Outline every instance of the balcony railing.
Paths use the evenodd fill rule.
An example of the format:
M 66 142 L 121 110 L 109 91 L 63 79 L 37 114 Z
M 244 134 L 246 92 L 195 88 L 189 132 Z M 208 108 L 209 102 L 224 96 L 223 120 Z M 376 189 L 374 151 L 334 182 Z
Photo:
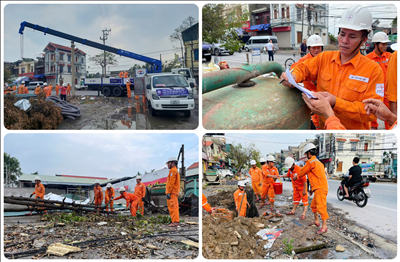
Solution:
M 361 151 L 357 152 L 357 155 L 361 157 L 372 157 L 374 156 L 374 152 L 372 151 Z

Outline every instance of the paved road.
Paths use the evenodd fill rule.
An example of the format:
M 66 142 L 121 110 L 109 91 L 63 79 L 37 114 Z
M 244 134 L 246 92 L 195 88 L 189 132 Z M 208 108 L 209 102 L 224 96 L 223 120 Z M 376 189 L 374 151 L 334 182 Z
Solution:
M 327 199 L 327 202 L 333 205 L 333 207 L 343 210 L 343 212 L 347 212 L 346 218 L 355 221 L 357 225 L 385 238 L 397 243 L 397 184 L 387 183 L 370 183 L 371 196 L 368 200 L 367 205 L 363 208 L 359 208 L 355 203 L 346 200 L 342 201 L 339 201 L 336 194 L 340 183 L 338 180 L 329 180 L 329 191 Z M 288 185 L 283 185 L 286 189 L 291 188 L 290 182 L 284 181 Z

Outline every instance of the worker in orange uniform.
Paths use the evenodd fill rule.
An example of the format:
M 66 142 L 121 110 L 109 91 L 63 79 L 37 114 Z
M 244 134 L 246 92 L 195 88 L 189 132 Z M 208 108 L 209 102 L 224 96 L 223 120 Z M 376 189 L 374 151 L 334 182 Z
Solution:
M 273 184 L 275 181 L 275 179 L 279 178 L 279 174 L 278 170 L 275 166 L 275 164 L 276 160 L 274 156 L 270 155 L 268 155 L 266 160 L 266 164 L 267 163 L 263 169 L 263 187 L 262 196 L 263 200 L 262 203 L 259 208 L 260 209 L 265 205 L 271 204 L 270 212 L 274 212 L 275 193 L 274 189 Z M 265 199 L 268 194 L 269 202 L 265 204 Z
M 67 86 L 67 96 L 70 96 L 71 94 L 71 87 L 68 81 Z
M 52 84 L 49 84 L 50 94 L 50 96 L 53 88 Z
M 397 115 L 397 43 L 391 45 L 391 50 L 396 50 L 391 56 L 389 59 L 387 75 L 387 83 L 386 81 L 387 92 L 385 95 L 389 102 L 389 108 L 391 112 Z
M 205 195 L 203 193 L 202 196 L 202 208 L 207 212 L 211 214 L 212 212 L 215 208 L 212 208 L 208 202 L 208 201 Z
M 107 207 L 110 207 L 110 211 L 114 211 L 113 206 L 113 200 L 115 196 L 115 191 L 111 184 L 112 183 L 108 183 L 106 187 L 105 194 L 105 199 L 106 211 L 109 211 L 109 208 Z M 108 204 L 110 205 L 107 205 Z
M 322 116 L 326 119 L 325 124 L 325 129 L 334 130 L 346 130 L 339 118 L 336 117 L 334 112 L 330 105 L 329 101 L 322 94 L 318 93 L 312 92 L 317 99 L 308 98 L 304 93 L 303 95 L 303 99 L 312 112 Z M 365 105 L 365 109 L 367 114 L 371 114 L 375 115 L 379 119 L 389 123 L 391 130 L 397 126 L 397 115 L 391 112 L 391 111 L 384 103 L 384 102 L 378 99 L 367 99 L 362 101 Z
M 35 195 L 35 199 L 44 199 L 45 192 L 45 188 L 41 182 L 41 178 L 38 176 L 36 176 L 35 179 L 35 189 L 34 191 L 30 196 L 31 199 L 33 195 Z M 27 215 L 32 215 L 32 210 L 29 214 L 28 212 Z
M 123 187 L 122 186 L 119 190 L 120 196 L 114 199 L 115 200 L 117 200 L 123 198 L 126 200 L 126 205 L 125 210 L 126 210 L 130 209 L 131 215 L 135 217 L 136 217 L 137 207 L 138 203 L 138 199 L 139 199 L 136 195 L 125 192 L 125 188 Z
M 121 78 L 124 78 L 124 71 L 121 71 L 119 74 L 120 79 Z
M 134 193 L 138 198 L 138 210 L 140 210 L 141 214 L 144 215 L 144 201 L 146 194 L 146 186 L 141 182 L 142 178 L 140 175 L 136 177 L 136 183 L 137 181 L 135 188 Z
M 35 89 L 34 94 L 38 95 L 41 91 L 42 90 L 39 84 L 37 84 L 37 87 Z
M 103 192 L 101 186 L 100 188 L 100 184 L 99 180 L 97 180 L 95 181 L 94 194 L 94 202 L 96 207 L 99 207 L 95 209 L 98 210 L 100 210 L 99 206 L 100 207 L 103 200 Z
M 51 95 L 51 91 L 49 86 L 48 86 L 46 82 L 42 85 L 44 85 L 44 88 L 43 89 L 45 93 L 46 97 L 46 98 L 50 96 Z
M 18 88 L 18 94 L 28 94 L 29 92 L 26 86 L 25 85 L 25 81 L 22 81 L 20 86 Z
M 261 180 L 262 174 L 261 169 L 257 167 L 256 162 L 255 160 L 251 160 L 250 163 L 251 167 L 252 166 L 249 171 L 249 173 L 251 177 L 253 190 L 256 196 L 255 202 L 260 200 L 261 188 L 262 185 Z
M 179 226 L 179 209 L 178 196 L 180 189 L 180 177 L 179 173 L 177 169 L 177 165 L 178 161 L 175 157 L 170 157 L 166 163 L 168 168 L 170 169 L 169 172 L 167 179 L 166 186 L 167 203 L 169 212 L 170 214 L 172 223 L 167 226 L 171 227 L 175 227 Z
M 128 79 L 126 84 L 127 90 L 127 94 L 128 98 L 131 98 L 131 87 L 130 89 L 131 84 L 129 79 Z
M 15 91 L 17 90 L 17 86 L 15 85 L 13 85 L 12 90 Z
M 11 87 L 9 86 L 10 87 L 5 87 L 4 92 L 5 95 L 12 92 L 13 91 Z
M 315 57 L 320 53 L 323 51 L 324 44 L 323 43 L 322 38 L 318 35 L 312 35 L 308 38 L 307 43 L 307 47 L 309 51 L 310 52 L 306 55 L 300 58 L 296 63 L 292 64 L 291 69 L 293 69 L 301 63 L 311 58 Z M 317 91 L 317 89 L 315 83 L 317 82 L 309 81 L 303 81 L 304 87 L 305 87 L 311 91 Z M 319 125 L 319 119 L 317 114 L 313 114 L 311 117 L 312 122 L 314 126 L 316 130 L 320 130 Z
M 377 117 L 366 113 L 362 100 L 370 98 L 383 100 L 384 92 L 384 82 L 382 69 L 374 62 L 360 54 L 360 46 L 368 40 L 368 34 L 371 30 L 372 16 L 368 8 L 357 5 L 349 8 L 343 15 L 337 26 L 340 30 L 338 37 L 339 47 L 339 51 L 322 52 L 317 56 L 302 63 L 295 67 L 292 76 L 296 82 L 311 81 L 317 81 L 317 91 L 324 95 L 328 100 L 336 115 L 347 129 L 370 130 L 372 121 Z M 285 72 L 281 76 L 284 86 L 293 87 L 289 82 Z M 319 116 L 319 127 L 325 126 L 325 118 Z
M 245 181 L 239 181 L 238 184 L 238 188 L 234 193 L 234 198 L 236 209 L 238 213 L 238 216 L 245 217 L 246 217 L 247 209 L 248 206 L 250 208 L 249 202 L 248 204 L 247 200 L 247 196 L 244 190 L 246 186 L 246 185 Z
M 322 227 L 316 234 L 320 234 L 324 233 L 328 231 L 327 224 L 328 215 L 326 202 L 328 191 L 328 184 L 324 166 L 316 157 L 317 151 L 315 145 L 310 143 L 305 146 L 304 151 L 308 159 L 304 167 L 302 168 L 297 176 L 292 179 L 295 181 L 307 175 L 311 186 L 310 197 L 313 193 L 314 195 L 311 205 L 312 212 L 314 213 L 314 222 L 308 225 L 310 226 L 315 225 L 318 227 L 320 226 L 319 219 L 319 213 L 322 221 Z
M 375 62 L 382 68 L 384 77 L 384 93 L 386 94 L 387 91 L 386 80 L 388 64 L 391 53 L 387 52 L 388 42 L 391 42 L 390 41 L 386 33 L 382 32 L 378 32 L 373 35 L 372 42 L 373 42 L 375 46 L 373 51 L 366 55 L 368 58 Z M 379 125 L 378 124 L 376 120 L 371 122 L 371 129 L 376 130 L 377 130 Z M 389 107 L 389 101 L 385 95 L 384 97 L 384 102 L 387 107 Z M 387 131 L 390 127 L 389 123 L 385 122 L 385 128 Z
M 60 85 L 57 83 L 55 87 L 56 95 L 58 96 L 59 95 Z
M 282 178 L 284 177 L 288 177 L 292 179 L 293 195 L 293 209 L 285 215 L 295 215 L 295 212 L 297 208 L 300 203 L 301 200 L 303 204 L 303 211 L 302 216 L 298 219 L 303 220 L 306 218 L 306 214 L 308 206 L 307 184 L 307 180 L 306 176 L 304 176 L 295 180 L 294 181 L 295 176 L 297 179 L 297 177 L 300 172 L 301 168 L 295 164 L 295 160 L 291 157 L 286 157 L 285 162 L 285 167 L 289 169 L 286 175 L 279 176 Z

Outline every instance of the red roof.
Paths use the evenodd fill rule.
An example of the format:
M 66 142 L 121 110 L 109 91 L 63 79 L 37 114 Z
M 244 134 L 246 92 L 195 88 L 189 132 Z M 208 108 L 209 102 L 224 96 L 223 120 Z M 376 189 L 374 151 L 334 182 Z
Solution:
M 199 166 L 199 162 L 196 162 L 194 163 L 190 166 L 186 169 L 189 169 L 198 168 Z
M 206 146 L 209 146 L 214 143 L 211 141 L 206 141 Z
M 57 48 L 58 49 L 64 50 L 70 52 L 71 52 L 71 48 L 66 46 L 61 45 L 49 42 L 49 43 L 44 50 L 48 49 L 53 51 Z M 87 54 L 81 50 L 77 48 L 75 48 L 75 53 L 80 52 L 85 55 Z
M 60 175 L 63 177 L 71 177 L 82 178 L 93 179 L 104 180 L 108 180 L 107 178 L 99 177 L 94 177 L 82 176 L 66 175 Z

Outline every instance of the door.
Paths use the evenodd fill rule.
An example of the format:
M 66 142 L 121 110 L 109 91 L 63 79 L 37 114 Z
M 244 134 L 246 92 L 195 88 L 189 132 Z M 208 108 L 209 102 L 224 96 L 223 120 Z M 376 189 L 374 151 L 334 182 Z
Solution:
M 297 32 L 297 43 L 300 44 L 302 43 L 302 32 Z
M 338 165 L 337 171 L 342 171 L 342 168 L 343 162 L 339 162 Z

